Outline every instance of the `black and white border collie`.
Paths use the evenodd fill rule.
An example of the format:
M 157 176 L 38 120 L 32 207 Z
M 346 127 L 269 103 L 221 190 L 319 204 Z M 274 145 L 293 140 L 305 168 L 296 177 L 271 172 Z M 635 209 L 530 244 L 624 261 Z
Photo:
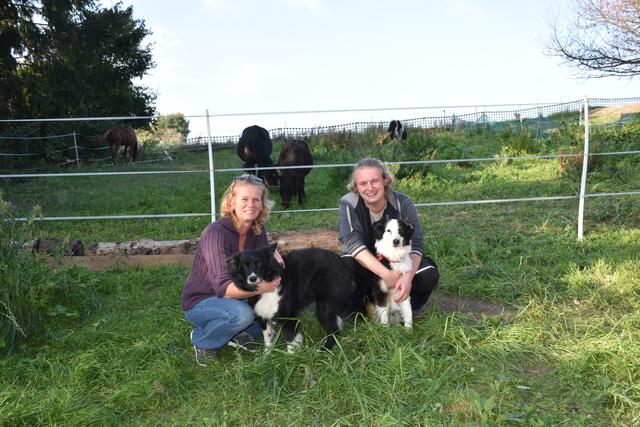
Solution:
M 388 131 L 390 139 L 398 139 L 407 140 L 407 132 L 400 120 L 392 120 L 389 124 Z
M 355 287 L 351 272 L 336 253 L 320 248 L 307 248 L 293 251 L 283 255 L 284 267 L 276 261 L 274 254 L 277 244 L 273 244 L 262 249 L 242 251 L 232 256 L 228 261 L 228 270 L 238 288 L 251 292 L 257 290 L 261 280 L 270 281 L 281 275 L 281 282 L 276 291 L 259 295 L 253 298 L 255 302 L 254 311 L 262 327 L 265 346 L 268 350 L 272 345 L 275 334 L 274 327 L 276 322 L 281 325 L 287 344 L 288 351 L 292 352 L 302 344 L 303 338 L 297 317 L 305 307 L 315 304 L 315 315 L 327 334 L 324 345 L 328 349 L 335 345 L 334 335 L 342 326 L 342 320 L 338 314 L 354 291 Z
M 412 269 L 412 261 L 410 256 L 411 248 L 411 237 L 414 231 L 413 225 L 405 220 L 392 219 L 388 220 L 383 218 L 373 224 L 376 251 L 378 258 L 385 267 L 404 274 Z M 398 312 L 406 329 L 411 331 L 413 321 L 410 297 L 399 303 L 394 300 L 394 293 L 389 289 L 381 278 L 378 282 L 382 295 L 375 299 L 372 308 L 379 322 L 387 325 L 391 316 Z

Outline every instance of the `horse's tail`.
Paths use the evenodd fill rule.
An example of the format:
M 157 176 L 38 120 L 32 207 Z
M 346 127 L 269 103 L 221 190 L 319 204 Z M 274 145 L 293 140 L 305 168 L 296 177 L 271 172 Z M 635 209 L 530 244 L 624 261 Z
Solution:
M 138 142 L 137 137 L 135 133 L 135 131 L 133 131 L 133 141 L 131 149 L 132 159 L 133 162 L 135 162 L 138 154 Z

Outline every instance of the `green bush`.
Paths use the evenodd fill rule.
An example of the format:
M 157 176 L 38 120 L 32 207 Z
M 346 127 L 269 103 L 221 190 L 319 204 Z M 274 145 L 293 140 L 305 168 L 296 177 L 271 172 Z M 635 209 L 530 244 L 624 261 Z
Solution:
M 522 155 L 539 153 L 543 147 L 540 141 L 536 138 L 534 136 L 529 129 L 525 127 L 515 131 L 509 127 L 501 133 L 500 138 L 501 145 L 506 152 Z
M 161 141 L 154 134 L 154 133 L 149 130 L 144 129 L 142 130 L 137 130 L 136 133 L 142 152 L 149 154 L 154 151 L 158 149 Z
M 30 224 L 19 223 L 14 220 L 12 206 L 4 200 L 0 191 L 0 353 L 9 353 L 22 344 L 34 344 L 48 338 L 55 338 L 64 327 L 82 320 L 98 306 L 98 297 L 96 289 L 96 276 L 87 271 L 78 268 L 55 270 L 48 267 L 29 252 L 23 249 L 23 244 L 29 237 Z

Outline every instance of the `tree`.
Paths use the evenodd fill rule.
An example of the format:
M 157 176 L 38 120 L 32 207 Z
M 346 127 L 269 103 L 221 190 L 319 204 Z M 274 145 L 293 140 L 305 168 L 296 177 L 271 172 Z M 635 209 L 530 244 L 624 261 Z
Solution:
M 547 49 L 551 55 L 562 57 L 567 63 L 578 68 L 582 75 L 594 77 L 617 76 L 626 76 L 631 77 L 640 74 L 640 0 L 575 0 L 574 6 L 575 17 L 573 22 L 569 24 L 566 33 L 562 33 L 556 20 L 552 25 L 552 37 Z
M 20 81 L 17 72 L 19 61 L 26 50 L 25 39 L 34 35 L 38 31 L 34 22 L 24 19 L 25 16 L 33 16 L 37 9 L 27 1 L 16 0 L 0 6 L 0 117 L 13 117 L 20 114 Z
M 132 7 L 123 8 L 119 3 L 110 8 L 97 7 L 93 0 L 9 0 L 8 4 L 0 6 L 0 104 L 0 115 L 11 118 L 129 115 L 152 115 L 155 111 L 155 94 L 147 88 L 134 84 L 133 79 L 142 77 L 153 65 L 150 45 L 143 45 L 144 38 L 151 33 L 145 26 L 144 20 L 134 19 Z
M 173 113 L 159 116 L 155 125 L 156 133 L 155 131 L 156 136 L 162 140 L 167 140 L 174 139 L 177 135 L 181 141 L 187 138 L 189 133 L 189 121 L 186 120 L 183 113 Z

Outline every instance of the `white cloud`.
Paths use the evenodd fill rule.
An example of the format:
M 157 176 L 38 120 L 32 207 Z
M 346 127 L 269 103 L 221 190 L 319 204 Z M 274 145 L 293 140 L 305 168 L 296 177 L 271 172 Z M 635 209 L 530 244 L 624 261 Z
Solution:
M 322 0 L 285 0 L 285 3 L 291 7 L 306 10 L 317 16 L 326 17 L 330 15 L 330 10 L 326 3 Z
M 231 3 L 227 0 L 200 0 L 200 1 L 204 6 L 210 10 L 219 11 L 219 10 L 227 8 L 230 4 Z
M 461 16 L 468 17 L 472 16 L 476 17 L 480 17 L 485 15 L 484 7 L 482 2 L 477 2 L 466 0 L 449 0 L 442 4 L 448 14 L 455 16 Z

